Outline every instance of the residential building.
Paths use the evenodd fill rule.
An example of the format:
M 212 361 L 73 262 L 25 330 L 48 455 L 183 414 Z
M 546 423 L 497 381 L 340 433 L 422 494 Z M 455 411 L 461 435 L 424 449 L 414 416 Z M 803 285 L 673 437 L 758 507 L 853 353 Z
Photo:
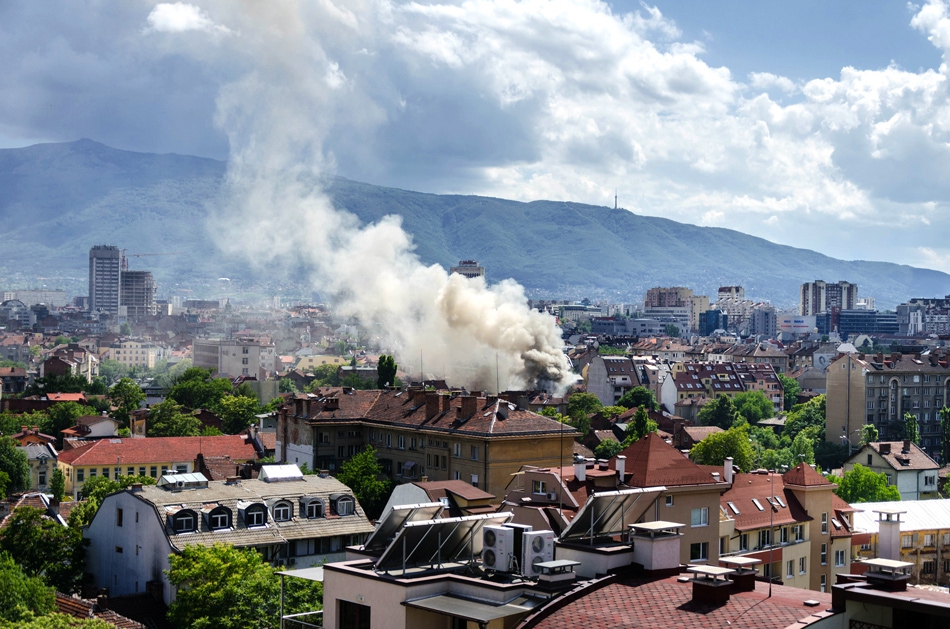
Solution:
M 450 268 L 450 274 L 456 273 L 468 278 L 485 277 L 485 267 L 478 264 L 478 260 L 461 260 L 458 265 Z
M 52 480 L 53 473 L 57 468 L 58 453 L 50 443 L 29 443 L 17 448 L 26 454 L 30 470 L 30 490 L 35 491 L 45 492 L 50 490 L 49 485 Z
M 744 290 L 742 286 L 735 285 L 733 286 L 720 286 L 717 292 L 717 300 L 736 299 L 745 299 Z
M 74 438 L 94 440 L 95 439 L 112 438 L 118 436 L 118 431 L 121 426 L 120 422 L 110 417 L 104 412 L 100 415 L 89 415 L 76 418 L 76 425 L 61 431 L 65 438 Z
M 138 271 L 122 270 L 121 277 L 120 304 L 126 308 L 126 315 L 129 320 L 137 321 L 156 314 L 155 294 L 158 288 L 151 271 Z
M 852 555 L 862 559 L 883 557 L 911 563 L 910 573 L 912 581 L 918 584 L 933 584 L 945 586 L 950 584 L 950 501 L 946 499 L 930 500 L 902 500 L 898 502 L 880 502 L 862 503 L 855 505 L 861 510 L 854 513 L 854 531 Z M 890 550 L 881 538 L 887 536 L 887 530 L 882 537 L 882 528 L 896 526 L 900 540 L 894 544 L 895 556 L 886 557 Z
M 340 465 L 369 445 L 375 448 L 385 474 L 397 482 L 412 482 L 427 476 L 430 481 L 461 480 L 497 496 L 501 495 L 510 478 L 523 464 L 554 466 L 571 460 L 575 430 L 550 418 L 541 416 L 495 396 L 447 394 L 419 389 L 405 390 L 353 390 L 341 388 L 326 388 L 309 395 L 297 395 L 291 404 L 282 408 L 277 421 L 277 461 L 309 465 L 313 469 L 339 470 Z
M 117 246 L 97 245 L 90 249 L 89 256 L 89 308 L 91 312 L 99 312 L 118 315 L 121 302 L 121 279 L 122 255 Z
M 763 470 L 732 475 L 730 458 L 723 473 L 732 486 L 720 499 L 720 514 L 721 556 L 749 556 L 763 562 L 763 576 L 781 579 L 787 585 L 825 592 L 835 583 L 837 573 L 849 573 L 851 528 L 849 515 L 853 510 L 833 493 L 834 485 L 804 462 L 783 474 Z
M 9 436 L 17 442 L 19 446 L 24 446 L 30 444 L 55 444 L 57 439 L 53 436 L 41 433 L 39 427 L 35 425 L 31 427 L 25 425 L 21 427 L 21 431 Z
M 28 384 L 28 378 L 26 369 L 21 367 L 0 367 L 0 395 L 19 395 L 25 390 Z
M 302 568 L 342 559 L 346 545 L 360 544 L 373 529 L 349 488 L 335 479 L 325 476 L 305 476 L 294 466 L 263 466 L 259 480 L 208 481 L 198 474 L 164 474 L 155 486 L 136 485 L 105 498 L 83 535 L 89 542 L 86 566 L 95 585 L 109 590 L 110 596 L 121 596 L 150 591 L 154 596 L 159 590 L 166 605 L 175 599 L 176 592 L 168 580 L 169 555 L 181 553 L 187 545 L 231 544 L 239 548 L 254 548 L 272 565 Z
M 776 309 L 769 305 L 763 304 L 759 304 L 753 308 L 750 325 L 750 333 L 756 336 L 760 336 L 768 338 L 775 338 L 777 335 L 777 320 Z
M 629 390 L 640 385 L 637 370 L 632 358 L 624 356 L 602 356 L 598 355 L 593 357 L 588 367 L 587 376 L 587 392 L 597 396 L 601 403 L 607 406 L 616 405 L 617 401 Z
M 850 353 L 839 355 L 828 367 L 826 414 L 826 440 L 837 443 L 850 442 L 853 449 L 858 443 L 861 429 L 866 423 L 875 425 L 883 441 L 893 440 L 903 435 L 905 413 L 910 413 L 917 421 L 920 438 L 920 446 L 933 460 L 939 460 L 942 434 L 940 423 L 939 410 L 947 404 L 950 373 L 947 353 L 935 352 L 924 354 L 856 354 L 852 349 Z
M 673 365 L 671 374 L 662 384 L 659 402 L 669 412 L 673 413 L 676 403 L 693 398 L 702 396 L 712 400 L 722 395 L 733 397 L 745 390 L 732 362 L 718 364 L 685 362 Z
M 888 485 L 896 486 L 900 493 L 902 501 L 938 498 L 938 474 L 940 466 L 917 445 L 908 440 L 888 442 L 873 442 L 863 445 L 844 463 L 843 468 L 845 472 L 853 470 L 855 464 L 859 464 L 870 469 L 874 472 L 886 474 Z
M 828 283 L 819 279 L 813 282 L 807 282 L 801 285 L 799 314 L 805 316 L 818 314 L 835 310 L 852 310 L 856 308 L 858 285 L 843 281 L 836 283 Z
M 149 369 L 153 369 L 156 363 L 165 356 L 163 348 L 149 341 L 138 339 L 123 339 L 109 345 L 109 351 L 110 357 L 127 367 L 143 367 Z
M 232 378 L 244 375 L 256 376 L 259 380 L 263 380 L 276 371 L 276 353 L 273 343 L 259 337 L 241 337 L 232 339 L 195 339 L 193 346 L 193 363 L 195 367 L 213 368 L 218 376 Z
M 99 475 L 114 479 L 118 475 L 147 475 L 157 479 L 169 472 L 190 473 L 194 471 L 194 462 L 198 454 L 208 457 L 228 457 L 233 463 L 249 463 L 257 459 L 255 447 L 244 435 L 222 435 L 207 437 L 170 437 L 101 439 L 79 448 L 63 451 L 59 457 L 59 464 L 66 478 L 66 492 L 78 499 L 85 481 Z
M 755 362 L 757 363 L 734 363 L 733 367 L 743 386 L 745 391 L 759 391 L 765 395 L 773 405 L 773 410 L 777 415 L 784 410 L 784 389 L 772 364 Z
M 911 336 L 927 334 L 935 334 L 939 335 L 950 334 L 950 295 L 943 298 L 914 298 L 905 303 L 898 305 L 896 309 L 896 315 L 899 334 Z
M 423 480 L 400 484 L 395 486 L 379 520 L 383 521 L 395 506 L 425 503 L 438 503 L 443 506 L 442 517 L 458 517 L 486 513 L 492 513 L 498 510 L 497 500 L 495 496 L 460 480 L 438 481 Z

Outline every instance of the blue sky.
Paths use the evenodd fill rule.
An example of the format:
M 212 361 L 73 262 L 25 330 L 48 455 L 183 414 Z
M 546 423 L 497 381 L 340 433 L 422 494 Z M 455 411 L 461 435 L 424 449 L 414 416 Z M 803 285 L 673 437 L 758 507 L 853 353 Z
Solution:
M 726 227 L 841 258 L 884 260 L 950 271 L 950 179 L 950 92 L 944 58 L 950 47 L 950 12 L 946 0 L 911 5 L 903 2 L 599 2 L 595 0 L 426 0 L 326 0 L 296 3 L 266 3 L 217 0 L 165 3 L 141 0 L 109 5 L 67 0 L 51 3 L 0 4 L 0 91 L 0 147 L 88 137 L 131 150 L 187 153 L 288 168 L 337 173 L 361 181 L 429 192 L 483 194 L 524 200 L 560 199 L 612 206 L 615 189 L 625 209 L 695 224 Z

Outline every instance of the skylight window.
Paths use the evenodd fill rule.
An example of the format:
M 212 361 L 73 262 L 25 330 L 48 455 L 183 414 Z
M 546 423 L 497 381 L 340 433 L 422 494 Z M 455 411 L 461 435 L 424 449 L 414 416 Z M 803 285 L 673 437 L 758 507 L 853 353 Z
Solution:
M 761 504 L 756 498 L 752 498 L 751 500 L 759 511 L 764 511 L 764 507 Z
M 740 515 L 740 511 L 739 510 L 733 502 L 727 502 L 727 504 L 734 514 L 739 515 Z
M 782 498 L 778 496 L 774 496 L 774 499 L 780 504 L 782 508 L 786 508 L 787 505 L 785 503 L 782 499 Z

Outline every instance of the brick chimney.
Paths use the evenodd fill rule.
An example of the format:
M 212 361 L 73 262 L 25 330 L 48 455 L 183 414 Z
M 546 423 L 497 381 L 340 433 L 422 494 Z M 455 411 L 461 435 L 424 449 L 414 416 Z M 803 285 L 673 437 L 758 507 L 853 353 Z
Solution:
M 911 450 L 911 442 L 908 438 L 903 441 L 902 453 L 907 454 L 909 454 Z
M 434 392 L 430 392 L 425 396 L 426 415 L 426 419 L 430 419 L 437 415 L 440 411 L 441 404 L 440 399 L 442 396 Z
M 474 396 L 463 396 L 461 399 L 460 416 L 464 418 L 468 418 L 474 415 L 477 410 L 478 398 Z
M 452 395 L 440 395 L 441 405 L 441 412 L 448 412 L 451 407 Z
M 324 406 L 324 410 L 339 410 L 339 398 L 335 397 L 331 397 L 325 399 Z
M 886 455 L 890 454 L 891 448 L 890 450 L 891 444 L 889 443 L 880 443 L 879 448 L 879 453 L 882 455 Z
M 417 408 L 423 406 L 425 403 L 426 396 L 426 392 L 424 388 L 411 389 L 412 397 L 412 407 Z

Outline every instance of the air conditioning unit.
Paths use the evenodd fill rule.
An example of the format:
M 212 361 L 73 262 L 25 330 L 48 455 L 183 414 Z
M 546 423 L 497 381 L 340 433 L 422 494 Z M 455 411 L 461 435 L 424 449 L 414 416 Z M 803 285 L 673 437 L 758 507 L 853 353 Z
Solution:
M 548 492 L 546 495 L 548 500 L 557 500 L 558 496 L 559 495 L 555 492 Z
M 289 558 L 287 561 L 288 565 L 292 565 L 291 566 L 296 564 L 296 558 Z
M 508 572 L 511 562 L 515 531 L 510 528 L 502 526 L 484 526 L 482 532 L 483 547 L 481 556 L 484 569 L 502 572 Z
M 545 531 L 532 531 L 524 534 L 521 565 L 523 575 L 530 578 L 540 577 L 541 571 L 536 565 L 543 562 L 553 561 L 554 555 L 554 531 L 547 530 Z

